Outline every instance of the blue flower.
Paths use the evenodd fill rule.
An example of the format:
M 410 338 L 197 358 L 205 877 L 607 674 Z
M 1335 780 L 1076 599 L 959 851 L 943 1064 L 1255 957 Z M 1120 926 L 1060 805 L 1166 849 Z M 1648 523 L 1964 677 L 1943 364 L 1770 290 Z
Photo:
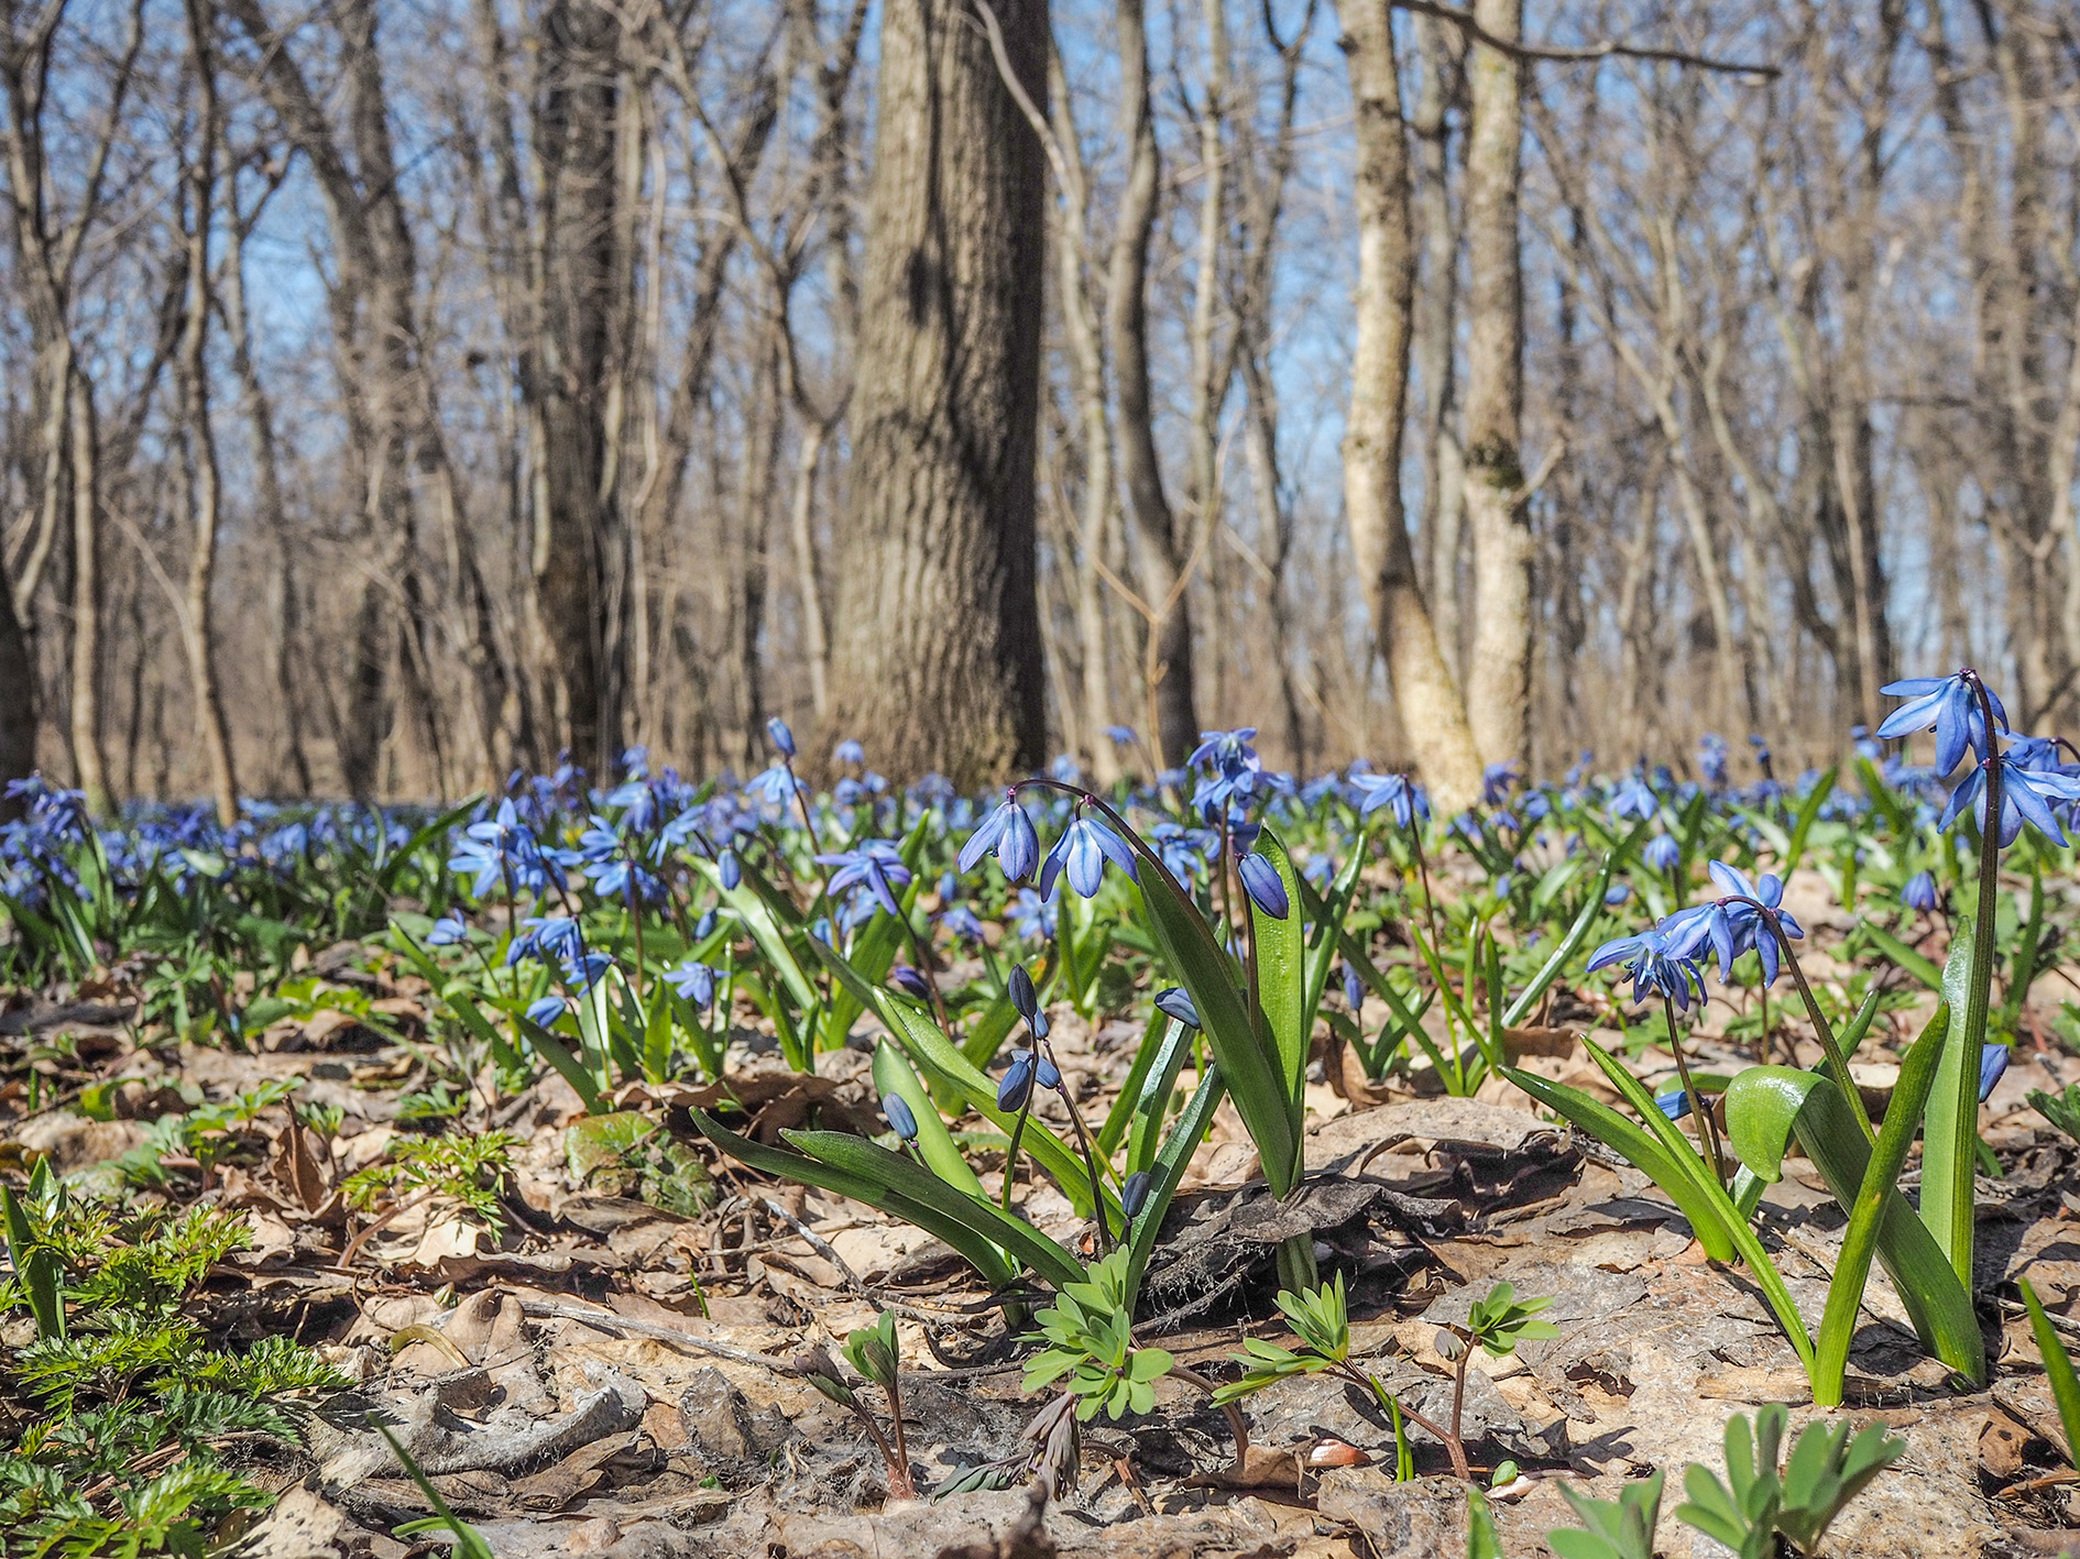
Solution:
M 1137 1171 L 1128 1176 L 1121 1189 L 1121 1207 L 1126 1218 L 1130 1221 L 1138 1217 L 1146 1201 L 1152 1178 L 1148 1171 Z
M 1703 978 L 1692 957 L 1673 950 L 1670 937 L 1658 928 L 1608 941 L 1597 949 L 1587 965 L 1590 973 L 1613 964 L 1622 964 L 1634 983 L 1633 1002 L 1642 1002 L 1650 992 L 1669 998 L 1679 1009 L 1687 1011 L 1693 998 L 1701 1002 L 1704 997 Z
M 426 937 L 429 946 L 445 946 L 454 945 L 465 940 L 468 934 L 468 928 L 464 920 L 457 914 L 452 913 L 435 920 Z
M 713 1002 L 720 970 L 698 961 L 688 960 L 665 972 L 665 978 L 678 995 L 699 1010 L 706 1010 Z
M 1757 884 L 1726 862 L 1711 862 L 1708 869 L 1715 882 L 1730 899 L 1751 899 L 1770 910 L 1788 940 L 1803 939 L 1803 929 L 1794 917 L 1781 909 L 1784 882 L 1774 873 L 1764 875 Z M 1758 954 L 1766 984 L 1773 984 L 1779 972 L 1779 945 L 1761 910 L 1749 903 L 1731 902 L 1724 905 L 1725 920 L 1731 931 L 1732 957 L 1752 947 Z M 1724 982 L 1730 957 L 1721 952 L 1721 977 Z
M 918 1135 L 918 1123 L 908 1103 L 899 1094 L 887 1094 L 882 1097 L 882 1113 L 899 1138 L 906 1142 L 915 1142 Z
M 1007 995 L 1014 1009 L 1025 1022 L 1036 1038 L 1045 1038 L 1048 1032 L 1048 1020 L 1040 1008 L 1036 989 L 1028 972 L 1022 964 L 1014 964 L 1007 980 Z
M 1390 809 L 1397 826 L 1405 830 L 1411 827 L 1417 816 L 1429 818 L 1428 800 L 1422 790 L 1403 774 L 1376 775 L 1352 773 L 1348 780 L 1358 794 L 1360 817 L 1367 817 L 1384 808 Z
M 1266 915 L 1275 920 L 1285 920 L 1290 912 L 1289 899 L 1280 873 L 1268 858 L 1253 851 L 1241 857 L 1237 870 L 1243 887 L 1255 906 Z
M 1672 871 L 1678 866 L 1681 856 L 1680 842 L 1672 834 L 1662 833 L 1649 840 L 1642 850 L 1642 862 L 1655 871 L 1664 873 Z
M 791 805 L 797 796 L 807 796 L 807 789 L 788 768 L 780 764 L 772 764 L 744 785 L 743 790 L 745 797 L 768 807 L 785 808 Z
M 1637 776 L 1629 776 L 1618 785 L 1609 804 L 1609 814 L 1613 819 L 1646 821 L 1656 815 L 1660 804 L 1652 790 Z
M 972 870 L 986 854 L 994 853 L 1007 882 L 1017 882 L 1030 875 L 1039 857 L 1037 834 L 1028 814 L 1014 795 L 1007 794 L 1006 799 L 988 816 L 963 845 L 957 860 L 957 868 L 963 874 Z
M 1939 892 L 1931 872 L 1924 870 L 1912 875 L 1901 888 L 1900 899 L 1903 906 L 1919 913 L 1927 914 L 1935 911 L 1940 901 Z
M 1104 868 L 1108 859 L 1131 879 L 1136 877 L 1135 862 L 1130 849 L 1108 825 L 1088 813 L 1079 813 L 1049 851 L 1041 870 L 1039 889 L 1043 897 L 1053 897 L 1057 877 L 1066 869 L 1071 888 L 1086 899 L 1094 897 L 1101 886 Z
M 787 723 L 777 715 L 768 719 L 766 726 L 767 733 L 774 747 L 785 757 L 790 760 L 795 757 L 797 749 L 794 737 Z
M 1671 1122 L 1683 1119 L 1690 1113 L 1691 1107 L 1690 1097 L 1685 1090 L 1679 1088 L 1655 1095 L 1654 1101 L 1657 1107 Z
M 1362 1010 L 1365 991 L 1365 986 L 1357 970 L 1347 962 L 1342 965 L 1342 985 L 1348 1009 L 1354 1016 Z
M 901 916 L 902 910 L 896 892 L 911 881 L 912 873 L 901 857 L 899 848 L 891 840 L 863 840 L 852 850 L 815 856 L 817 863 L 838 868 L 829 880 L 828 889 L 833 897 L 854 888 L 863 888 L 890 915 Z
M 862 744 L 855 739 L 844 739 L 837 743 L 832 754 L 833 762 L 840 765 L 863 766 L 865 762 L 865 751 Z
M 1056 935 L 1058 923 L 1058 905 L 1053 901 L 1045 899 L 1031 888 L 1021 888 L 1011 909 L 1014 929 L 1018 936 L 1028 941 L 1051 939 Z
M 1194 1003 L 1188 993 L 1181 988 L 1172 987 L 1158 993 L 1153 1004 L 1166 1015 L 1190 1028 L 1199 1029 L 1203 1027 Z
M 1035 1064 L 1032 1052 L 1020 1049 L 1014 1052 L 1010 1066 L 1000 1082 L 997 1098 L 998 1107 L 1001 1111 L 1013 1113 L 1023 1110 L 1030 1100 L 1035 1076 Z
M 1934 730 L 1937 739 L 1936 772 L 1945 777 L 1954 770 L 1969 746 L 1983 760 L 1991 755 L 1990 739 L 1974 685 L 1983 686 L 1974 673 L 1960 672 L 1944 678 L 1908 678 L 1885 685 L 1880 691 L 1889 696 L 1906 698 L 1908 702 L 1892 712 L 1877 729 L 1876 736 L 1887 739 L 1900 738 L 1917 731 Z M 1984 688 L 1997 727 L 2005 733 L 2010 727 L 2003 704 L 1991 688 Z
M 2080 778 L 2053 771 L 2023 768 L 2005 753 L 1996 760 L 2001 764 L 2001 813 L 1996 833 L 2000 847 L 2012 844 L 2026 821 L 2062 846 L 2067 842 L 2052 803 L 2080 800 Z M 1967 808 L 1972 809 L 1981 829 L 1985 830 L 1985 764 L 1975 766 L 1953 792 L 1937 826 L 1946 831 Z
M 2006 1070 L 2010 1059 L 2010 1046 L 1990 1043 L 1982 1046 L 1979 1071 L 1979 1101 L 1985 1102 Z
M 889 971 L 888 982 L 891 986 L 920 1001 L 930 1002 L 933 992 L 933 986 L 915 966 L 905 963 L 896 963 Z
M 982 945 L 986 940 L 986 930 L 982 922 L 972 909 L 965 904 L 955 903 L 945 909 L 939 917 L 939 924 L 947 933 L 960 941 L 973 945 Z
M 530 1004 L 526 1010 L 526 1018 L 537 1026 L 546 1028 L 555 1024 L 569 1008 L 564 996 L 551 994 L 543 997 Z

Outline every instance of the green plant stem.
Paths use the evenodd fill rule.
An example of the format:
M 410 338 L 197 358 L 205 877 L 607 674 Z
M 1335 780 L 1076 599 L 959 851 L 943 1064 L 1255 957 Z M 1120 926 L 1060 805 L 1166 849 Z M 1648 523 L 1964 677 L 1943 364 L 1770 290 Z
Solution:
M 1831 1024 L 1827 1021 L 1805 976 L 1776 911 L 1756 903 L 1776 941 L 1814 1027 L 1831 1069 L 1868 1143 L 1876 1143 L 1876 1133 L 1858 1090 L 1849 1072 L 1848 1059 Z
M 1670 1047 L 1674 1057 L 1683 1089 L 1698 1124 L 1698 1132 L 1705 1144 L 1709 1160 L 1718 1184 L 1723 1187 L 1728 1183 L 1729 1178 L 1715 1120 L 1706 1102 L 1694 1083 L 1680 1038 L 1672 998 L 1664 995 L 1663 1002 Z
M 1249 1445 L 1247 1422 L 1237 1406 L 1231 1402 L 1219 1404 L 1229 1427 L 1235 1447 L 1231 1473 L 1231 1480 L 1239 1484 L 1245 1482 Z M 1214 1382 L 1179 1362 L 1173 1362 L 1168 1374 L 1188 1384 L 1211 1400 L 1215 1399 L 1216 1389 Z
M 1451 1459 L 1456 1475 L 1463 1479 L 1470 1479 L 1470 1463 L 1461 1440 L 1430 1418 L 1394 1398 L 1376 1378 L 1344 1361 L 1339 1361 L 1333 1366 L 1336 1372 L 1383 1403 L 1393 1403 L 1404 1419 L 1422 1429 L 1444 1446 Z
M 1060 1093 L 1070 1118 L 1088 1172 L 1099 1253 L 1108 1253 L 1114 1243 L 1106 1214 L 1102 1186 L 1102 1177 L 1086 1125 L 1070 1093 L 1064 1078 Z M 1049 1057 L 1059 1071 L 1059 1062 L 1055 1061 L 1050 1048 Z
M 1937 1196 L 1937 1208 L 1948 1215 L 1931 1228 L 1967 1293 L 1971 1292 L 1974 1264 L 1974 1189 L 1978 1136 L 1978 1058 L 1985 1042 L 1995 957 L 1999 887 L 2002 768 L 1997 752 L 1984 759 L 1985 779 L 1970 980 L 1960 1042 L 1943 1060 L 1952 1091 L 1947 1182 Z M 1971 682 L 1980 704 L 1989 750 L 1995 739 L 1990 697 L 1975 675 Z

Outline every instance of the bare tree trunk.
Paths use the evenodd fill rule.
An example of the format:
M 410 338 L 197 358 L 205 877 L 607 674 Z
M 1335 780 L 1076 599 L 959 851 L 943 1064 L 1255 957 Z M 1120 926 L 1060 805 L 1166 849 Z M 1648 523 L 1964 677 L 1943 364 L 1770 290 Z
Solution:
M 1483 761 L 1490 764 L 1529 759 L 1529 691 L 1532 642 L 1532 540 L 1525 500 L 1519 426 L 1522 394 L 1523 303 L 1518 218 L 1521 147 L 1521 62 L 1511 54 L 1475 39 L 1467 53 L 1471 114 L 1467 149 L 1464 227 L 1469 260 L 1466 425 L 1466 506 L 1475 550 L 1475 623 L 1467 690 L 1468 717 Z M 1475 0 L 1474 17 L 1490 36 L 1513 43 L 1521 34 L 1522 0 Z
M 189 473 L 183 492 L 192 527 L 192 544 L 182 627 L 195 698 L 198 741 L 203 749 L 218 821 L 229 828 L 239 817 L 239 794 L 212 643 L 211 595 L 216 563 L 220 481 L 205 354 L 212 305 L 210 243 L 214 205 L 218 119 L 213 12 L 208 0 L 185 0 L 197 102 L 197 142 L 188 171 L 192 226 L 187 245 L 187 289 L 176 371 L 185 415 Z
M 1451 814 L 1478 801 L 1481 789 L 1481 760 L 1461 697 L 1440 650 L 1414 564 L 1400 486 L 1400 459 L 1407 386 L 1414 265 L 1408 206 L 1408 156 L 1390 17 L 1384 0 L 1345 0 L 1343 43 L 1356 111 L 1356 203 L 1359 234 L 1359 266 L 1351 401 L 1343 449 L 1345 501 L 1354 559 L 1401 719 L 1425 781 L 1442 810 Z
M 1041 145 L 997 73 L 988 43 L 957 0 L 889 0 L 883 15 L 876 151 L 871 178 L 850 490 L 833 627 L 832 706 L 894 775 L 935 769 L 967 785 L 1041 762 L 1045 745 L 1045 682 L 1036 587 L 1034 454 L 1037 428 L 1044 177 Z M 1048 30 L 1046 0 L 1020 0 L 995 7 L 1012 67 L 1028 98 L 1043 88 Z
M 36 769 L 37 710 L 35 670 L 26 637 L 15 611 L 13 592 L 7 579 L 4 550 L 0 550 L 0 788 L 8 781 L 25 777 Z M 13 815 L 16 809 L 0 789 L 0 819 Z
M 1414 30 L 1424 69 L 1409 124 L 1415 139 L 1415 171 L 1411 209 L 1422 252 L 1422 278 L 1415 297 L 1412 356 L 1421 395 L 1418 423 L 1423 491 L 1419 557 L 1440 650 L 1455 675 L 1463 674 L 1462 614 L 1460 609 L 1464 476 L 1463 456 L 1451 415 L 1456 396 L 1457 231 L 1450 204 L 1450 127 L 1446 111 L 1455 95 L 1463 47 L 1458 30 L 1433 16 L 1417 15 Z
M 76 367 L 68 389 L 73 563 L 73 629 L 70 677 L 70 734 L 75 777 L 90 812 L 103 816 L 113 811 L 113 799 L 107 781 L 99 718 L 100 637 L 102 624 L 101 529 L 99 514 L 98 432 L 90 387 Z
M 1148 628 L 1144 664 L 1156 746 L 1165 764 L 1180 764 L 1198 743 L 1199 724 L 1195 701 L 1193 647 L 1185 553 L 1164 488 L 1155 439 L 1147 348 L 1146 277 L 1161 180 L 1149 86 L 1149 69 L 1143 0 L 1119 0 L 1120 118 L 1130 157 L 1109 268 L 1107 326 L 1118 400 L 1119 462 L 1126 492 L 1136 580 Z

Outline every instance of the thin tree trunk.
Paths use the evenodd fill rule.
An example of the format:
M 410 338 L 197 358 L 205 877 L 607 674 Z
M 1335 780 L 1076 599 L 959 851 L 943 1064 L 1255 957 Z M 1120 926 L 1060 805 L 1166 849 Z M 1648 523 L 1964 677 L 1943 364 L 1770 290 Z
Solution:
M 1467 689 L 1468 716 L 1482 760 L 1489 764 L 1529 760 L 1529 691 L 1532 645 L 1532 540 L 1525 500 L 1519 429 L 1522 391 L 1523 305 L 1518 219 L 1521 148 L 1521 63 L 1511 54 L 1475 39 L 1467 53 L 1471 115 L 1467 149 L 1464 226 L 1469 262 L 1466 412 L 1466 506 L 1475 552 L 1475 620 Z M 1491 36 L 1513 43 L 1521 34 L 1522 0 L 1474 0 L 1474 18 Z
M 103 602 L 99 513 L 98 433 L 90 388 L 84 376 L 75 369 L 68 390 L 73 563 L 73 631 L 71 651 L 69 724 L 75 783 L 84 793 L 88 810 L 98 816 L 113 812 L 113 802 L 106 775 L 99 718 L 100 639 Z
M 1136 579 L 1146 617 L 1145 677 L 1157 748 L 1164 764 L 1180 764 L 1198 743 L 1199 725 L 1195 699 L 1192 630 L 1185 556 L 1164 487 L 1155 439 L 1147 344 L 1146 279 L 1161 180 L 1149 86 L 1149 69 L 1143 0 L 1119 0 L 1120 119 L 1129 157 L 1109 271 L 1106 325 L 1118 400 L 1119 463 L 1126 493 Z
M 1461 696 L 1442 655 L 1416 572 L 1400 487 L 1401 446 L 1407 387 L 1414 264 L 1408 205 L 1408 156 L 1390 18 L 1385 0 L 1345 0 L 1343 45 L 1356 111 L 1356 197 L 1359 263 L 1351 400 L 1343 448 L 1345 502 L 1354 560 L 1401 720 L 1427 786 L 1447 815 L 1476 803 L 1481 791 L 1481 762 Z
M 4 553 L 0 553 L 0 787 L 10 780 L 23 778 L 35 770 L 37 729 L 36 676 L 28 642 L 15 611 L 13 592 L 7 579 Z M 0 819 L 16 815 L 17 809 L 0 788 Z

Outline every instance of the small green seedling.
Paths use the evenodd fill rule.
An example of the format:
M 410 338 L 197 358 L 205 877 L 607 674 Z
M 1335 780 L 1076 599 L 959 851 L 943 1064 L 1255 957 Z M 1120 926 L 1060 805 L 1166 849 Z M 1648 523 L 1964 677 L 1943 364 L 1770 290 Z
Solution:
M 1137 1348 L 1133 1341 L 1128 1286 L 1129 1251 L 1120 1250 L 1089 1267 L 1086 1281 L 1064 1285 L 1055 1304 L 1036 1312 L 1037 1338 L 1046 1345 L 1027 1365 L 1022 1387 L 1028 1394 L 1059 1382 L 1076 1400 L 1076 1418 L 1087 1423 L 1102 1410 L 1110 1421 L 1149 1411 L 1154 1401 L 1154 1382 L 1173 1370 L 1175 1357 L 1161 1348 Z
M 1699 1463 L 1687 1467 L 1683 1486 L 1690 1499 L 1676 1511 L 1677 1517 L 1745 1559 L 1775 1559 L 1778 1536 L 1798 1555 L 1814 1555 L 1825 1532 L 1849 1501 L 1907 1449 L 1904 1440 L 1889 1435 L 1882 1425 L 1810 1424 L 1800 1433 L 1780 1474 L 1777 1457 L 1789 1416 L 1783 1404 L 1772 1404 L 1760 1410 L 1752 1423 L 1744 1414 L 1730 1419 L 1725 1430 L 1726 1481 Z
M 1563 1484 L 1559 1489 L 1582 1523 L 1580 1527 L 1557 1529 L 1547 1533 L 1547 1544 L 1559 1559 L 1654 1559 L 1654 1540 L 1665 1475 L 1658 1469 L 1647 1478 L 1628 1484 L 1615 1501 L 1597 1500 Z
M 883 1457 L 888 1469 L 890 1495 L 903 1500 L 917 1497 L 909 1465 L 901 1395 L 898 1347 L 893 1314 L 883 1311 L 872 1325 L 854 1330 L 847 1337 L 843 1348 L 850 1364 L 862 1377 L 880 1387 L 888 1400 L 893 1442 L 822 1349 L 812 1349 L 798 1364 L 801 1373 L 828 1398 L 851 1411 L 860 1422 Z

